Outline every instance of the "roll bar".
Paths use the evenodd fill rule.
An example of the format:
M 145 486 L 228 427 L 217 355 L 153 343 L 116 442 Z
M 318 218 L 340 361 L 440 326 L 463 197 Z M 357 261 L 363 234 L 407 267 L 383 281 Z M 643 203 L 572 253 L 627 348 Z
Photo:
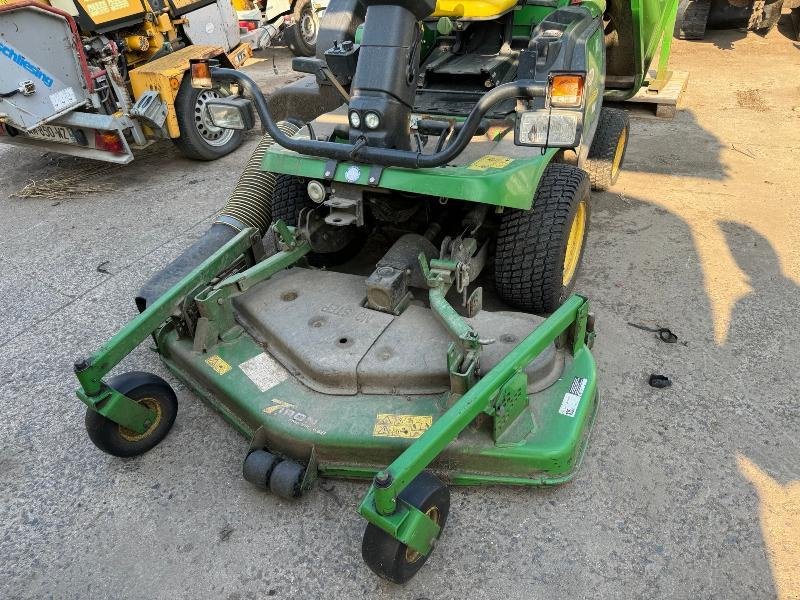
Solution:
M 219 67 L 211 67 L 212 82 L 217 83 L 233 81 L 240 85 L 252 99 L 263 126 L 272 138 L 283 147 L 301 154 L 316 156 L 341 161 L 353 161 L 390 167 L 421 168 L 437 167 L 447 164 L 461 153 L 479 128 L 484 115 L 496 104 L 512 98 L 529 99 L 546 96 L 547 84 L 530 80 L 519 80 L 501 85 L 483 95 L 473 108 L 451 143 L 438 152 L 427 154 L 420 152 L 316 140 L 292 138 L 282 132 L 270 115 L 266 99 L 256 83 L 247 75 L 237 70 Z

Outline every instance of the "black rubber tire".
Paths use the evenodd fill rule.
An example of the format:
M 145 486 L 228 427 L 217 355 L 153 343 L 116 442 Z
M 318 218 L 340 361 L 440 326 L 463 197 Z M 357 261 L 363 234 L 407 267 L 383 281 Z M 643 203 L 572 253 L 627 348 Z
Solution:
M 372 571 L 384 579 L 399 584 L 405 583 L 417 573 L 428 559 L 430 555 L 415 554 L 416 558 L 410 562 L 409 548 L 375 525 L 367 523 L 362 542 L 362 558 Z M 440 535 L 445 526 L 449 512 L 450 502 L 450 495 L 448 487 L 432 473 L 425 471 L 418 476 L 400 493 L 399 497 L 423 512 L 427 512 L 435 507 L 438 514 L 436 520 L 440 527 Z
M 234 130 L 229 140 L 222 145 L 216 146 L 209 143 L 201 134 L 196 123 L 198 116 L 196 112 L 198 99 L 205 90 L 192 88 L 190 76 L 184 76 L 175 101 L 176 116 L 181 136 L 172 140 L 184 156 L 190 159 L 208 161 L 215 160 L 230 153 L 241 145 L 244 138 L 244 132 L 240 130 Z
M 174 423 L 178 408 L 177 397 L 168 383 L 156 375 L 145 372 L 130 372 L 111 378 L 108 382 L 109 387 L 137 401 L 142 401 L 149 407 L 158 411 L 158 418 L 145 433 L 140 435 L 126 429 L 90 408 L 86 410 L 85 425 L 89 437 L 96 447 L 108 454 L 119 457 L 129 457 L 141 455 L 159 444 L 168 434 Z
M 274 466 L 269 481 L 269 488 L 272 493 L 281 498 L 288 500 L 293 500 L 299 498 L 302 494 L 302 481 L 305 474 L 305 467 L 294 461 L 290 460 L 283 460 Z
M 711 0 L 680 0 L 677 13 L 674 29 L 674 36 L 680 39 L 695 40 L 703 39 L 706 31 L 710 9 L 712 4 Z
M 269 480 L 272 473 L 279 460 L 276 456 L 264 450 L 254 450 L 248 454 L 243 462 L 243 476 L 245 480 L 265 490 L 269 490 Z
M 495 261 L 495 285 L 498 293 L 505 302 L 519 309 L 544 316 L 555 311 L 572 291 L 585 247 L 590 218 L 590 187 L 588 175 L 582 170 L 571 165 L 552 163 L 544 171 L 531 210 L 507 209 L 501 216 L 496 242 Z M 565 256 L 571 227 L 581 203 L 583 203 L 585 220 L 583 237 L 574 274 L 565 286 L 563 282 Z
M 604 41 L 606 48 L 606 75 L 625 77 L 634 75 L 636 70 L 635 60 L 634 35 L 632 15 L 629 0 L 609 0 L 606 4 L 606 11 L 603 18 L 604 22 Z
M 588 173 L 592 189 L 603 191 L 608 190 L 618 179 L 624 160 L 628 142 L 630 127 L 629 117 L 626 111 L 618 109 L 603 107 L 600 112 L 598 124 L 595 133 L 588 155 L 581 167 Z M 618 144 L 624 134 L 622 153 L 617 164 L 615 162 Z
M 282 220 L 288 225 L 293 227 L 297 225 L 299 212 L 304 208 L 312 208 L 316 205 L 309 196 L 307 190 L 308 179 L 289 175 L 277 174 L 272 200 L 272 221 Z
M 319 34 L 320 20 L 318 16 L 314 17 L 314 22 L 316 25 L 316 33 L 314 36 L 314 43 L 311 43 L 304 38 L 301 31 L 301 22 L 303 18 L 308 16 L 309 10 L 312 14 L 314 9 L 310 0 L 297 0 L 294 6 L 293 13 L 293 17 L 294 23 L 285 31 L 283 36 L 285 42 L 293 54 L 300 57 L 311 57 L 316 55 L 316 40 Z

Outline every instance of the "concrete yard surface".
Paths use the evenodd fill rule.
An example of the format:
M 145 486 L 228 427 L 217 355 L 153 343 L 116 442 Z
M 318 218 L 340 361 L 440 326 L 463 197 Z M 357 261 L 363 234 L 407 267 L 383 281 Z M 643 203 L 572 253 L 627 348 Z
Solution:
M 211 164 L 188 161 L 168 142 L 151 147 L 127 167 L 109 166 L 29 149 L 0 147 L 0 307 L 0 399 L 0 596 L 6 598 L 398 598 L 407 600 L 573 598 L 800 598 L 800 353 L 798 347 L 800 289 L 800 45 L 789 38 L 788 16 L 769 36 L 712 31 L 703 42 L 675 42 L 671 66 L 691 74 L 677 117 L 665 121 L 632 106 L 632 131 L 624 172 L 611 192 L 594 194 L 588 246 L 576 291 L 589 296 L 597 316 L 596 346 L 602 404 L 585 460 L 573 483 L 545 489 L 491 487 L 453 488 L 450 518 L 437 549 L 419 575 L 403 588 L 378 580 L 361 561 L 360 548 L 364 522 L 355 511 L 367 484 L 337 480 L 291 504 L 259 491 L 241 478 L 241 463 L 248 443 L 168 373 L 145 343 L 117 369 L 153 371 L 174 384 L 181 405 L 174 429 L 161 445 L 139 458 L 123 460 L 101 454 L 87 438 L 71 365 L 104 342 L 136 313 L 132 299 L 140 284 L 202 234 L 225 200 L 258 138 L 253 133 L 239 151 Z M 288 50 L 276 49 L 248 69 L 269 89 L 293 79 Z M 666 344 L 628 323 L 671 328 L 679 343 Z M 674 385 L 661 391 L 646 384 L 650 373 L 668 374 Z

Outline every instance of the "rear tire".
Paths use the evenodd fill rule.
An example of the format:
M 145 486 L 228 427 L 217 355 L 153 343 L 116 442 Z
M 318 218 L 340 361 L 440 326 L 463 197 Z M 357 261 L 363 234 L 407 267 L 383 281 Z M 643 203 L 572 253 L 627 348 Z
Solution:
M 175 110 L 181 136 L 172 140 L 184 156 L 191 159 L 206 161 L 215 160 L 230 153 L 241 145 L 245 133 L 240 130 L 229 130 L 218 128 L 211 123 L 204 105 L 208 100 L 224 96 L 217 90 L 198 89 L 192 87 L 190 78 L 187 74 L 183 79 L 175 103 Z
M 628 114 L 623 110 L 602 107 L 600 112 L 598 125 L 587 158 L 581 166 L 588 173 L 593 190 L 605 191 L 609 189 L 618 179 L 624 160 L 628 141 L 630 124 Z
M 584 250 L 590 215 L 590 187 L 588 175 L 582 170 L 571 165 L 552 163 L 546 168 L 530 210 L 507 209 L 502 215 L 496 241 L 495 264 L 495 283 L 498 294 L 507 303 L 519 309 L 541 315 L 549 314 L 556 310 L 572 291 Z
M 320 23 L 319 17 L 316 13 L 310 0 L 297 0 L 293 13 L 294 24 L 284 32 L 284 40 L 289 48 L 295 56 L 304 57 L 310 57 L 315 56 L 317 39 L 319 33 Z

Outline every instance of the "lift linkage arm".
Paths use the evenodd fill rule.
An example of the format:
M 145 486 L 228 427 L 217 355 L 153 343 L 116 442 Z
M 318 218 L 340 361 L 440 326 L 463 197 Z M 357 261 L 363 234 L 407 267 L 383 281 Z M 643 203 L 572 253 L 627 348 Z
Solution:
M 102 378 L 108 373 L 149 336 L 154 333 L 177 312 L 187 295 L 215 279 L 222 272 L 234 265 L 244 257 L 248 265 L 255 265 L 245 271 L 230 276 L 215 287 L 233 287 L 243 291 L 258 279 L 265 279 L 297 261 L 310 250 L 308 243 L 297 240 L 293 231 L 279 221 L 273 227 L 289 249 L 258 262 L 263 253 L 255 251 L 261 244 L 261 238 L 257 229 L 249 228 L 242 231 L 204 261 L 200 265 L 128 323 L 98 350 L 89 357 L 75 364 L 75 372 L 81 386 L 76 392 L 79 399 L 95 411 L 115 422 L 138 433 L 146 431 L 155 415 L 152 411 L 106 385 Z
M 421 511 L 398 498 L 399 494 L 415 478 L 481 413 L 487 410 L 498 392 L 568 328 L 572 327 L 573 355 L 585 345 L 587 335 L 588 301 L 581 296 L 573 295 L 556 311 L 523 340 L 492 369 L 468 390 L 410 446 L 384 470 L 376 474 L 373 484 L 358 509 L 365 518 L 414 550 L 428 555 L 440 527 Z

